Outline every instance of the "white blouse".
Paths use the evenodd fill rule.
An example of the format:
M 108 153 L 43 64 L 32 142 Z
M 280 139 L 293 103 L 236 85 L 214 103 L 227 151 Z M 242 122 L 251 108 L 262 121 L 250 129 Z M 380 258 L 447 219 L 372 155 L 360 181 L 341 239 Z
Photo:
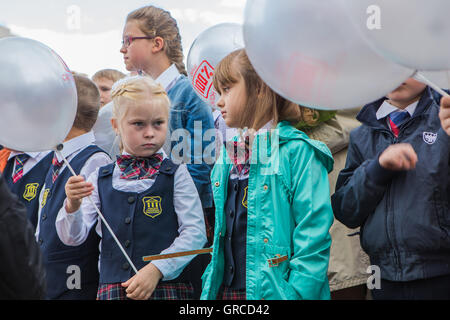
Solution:
M 89 146 L 94 144 L 95 139 L 94 135 L 91 130 L 89 133 L 83 134 L 68 141 L 64 143 L 64 147 L 61 153 L 67 160 L 69 162 L 75 157 L 82 151 Z M 87 177 L 94 171 L 98 168 L 106 165 L 112 162 L 110 158 L 107 154 L 102 152 L 99 152 L 94 154 L 87 160 L 83 166 L 80 171 L 80 175 Z M 39 240 L 40 226 L 40 221 L 42 208 L 43 207 L 39 206 L 38 213 L 38 223 L 35 234 L 37 240 Z M 39 203 L 42 203 L 44 193 L 47 186 L 44 185 L 41 190 L 39 197 Z M 65 162 L 60 169 L 60 175 L 66 168 Z M 63 161 L 63 159 L 57 154 L 58 161 Z
M 174 206 L 178 219 L 178 231 L 179 235 L 169 247 L 161 252 L 161 254 L 173 253 L 183 251 L 201 249 L 207 241 L 206 236 L 204 217 L 201 202 L 197 190 L 185 164 L 181 164 L 175 173 L 174 178 Z M 56 221 L 56 229 L 61 241 L 67 245 L 79 245 L 85 241 L 92 226 L 98 221 L 96 231 L 101 238 L 102 233 L 101 226 L 101 220 L 96 211 L 89 200 L 86 197 L 82 202 L 80 209 L 72 214 L 68 214 L 65 209 L 66 200 L 59 212 Z M 141 193 L 149 189 L 155 181 L 155 179 L 132 180 L 124 179 L 120 179 L 121 172 L 116 163 L 115 165 L 112 178 L 112 187 L 120 191 Z M 163 280 L 172 280 L 176 278 L 180 275 L 184 268 L 195 256 L 187 256 L 177 258 L 151 261 L 160 270 L 163 275 Z M 91 197 L 96 206 L 100 209 L 100 201 L 98 191 L 98 176 L 99 168 L 89 176 L 88 181 L 95 187 Z M 168 158 L 161 148 L 159 152 L 163 153 L 164 159 Z

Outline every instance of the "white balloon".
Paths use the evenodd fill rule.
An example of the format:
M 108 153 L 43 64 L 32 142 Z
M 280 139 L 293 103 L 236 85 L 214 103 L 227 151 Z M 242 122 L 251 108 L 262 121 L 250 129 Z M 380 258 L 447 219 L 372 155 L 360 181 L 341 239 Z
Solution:
M 222 23 L 211 27 L 202 32 L 194 41 L 189 51 L 187 59 L 187 69 L 192 86 L 199 97 L 204 101 L 215 107 L 220 97 L 213 85 L 213 77 L 215 68 L 222 59 L 230 53 L 236 50 L 244 47 L 244 42 L 242 32 L 242 25 L 235 23 Z
M 296 103 L 318 109 L 331 110 L 358 107 L 382 97 L 397 87 L 413 74 L 413 70 L 399 66 L 381 57 L 372 50 L 349 20 L 338 0 L 286 0 L 282 1 L 264 0 L 248 0 L 245 10 L 244 41 L 248 55 L 255 69 L 263 80 L 274 90 L 284 97 Z
M 375 50 L 387 58 L 406 67 L 419 70 L 436 71 L 450 69 L 450 21 L 449 17 L 450 7 L 450 1 L 445 0 L 341 0 L 351 19 Z
M 112 159 L 116 159 L 116 155 L 120 155 L 119 139 L 116 134 L 112 127 L 111 120 L 112 116 L 113 102 L 111 101 L 102 107 L 99 111 L 98 115 L 97 120 L 92 129 L 95 137 L 95 144 L 101 148 L 109 154 Z
M 21 151 L 42 151 L 53 149 L 65 139 L 73 124 L 77 109 L 77 95 L 75 83 L 72 74 L 65 63 L 54 51 L 38 41 L 19 37 L 11 37 L 0 40 L 0 106 L 1 110 L 0 125 L 0 144 L 14 150 Z

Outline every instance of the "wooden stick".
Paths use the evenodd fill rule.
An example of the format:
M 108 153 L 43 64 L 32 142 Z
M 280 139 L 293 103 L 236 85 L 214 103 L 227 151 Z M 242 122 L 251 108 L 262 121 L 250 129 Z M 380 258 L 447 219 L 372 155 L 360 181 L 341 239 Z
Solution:
M 143 257 L 143 261 L 146 262 L 154 260 L 159 260 L 172 258 L 186 256 L 190 255 L 203 254 L 209 253 L 213 251 L 213 248 L 206 248 L 204 249 L 194 250 L 179 252 L 167 254 L 161 254 L 157 255 L 145 256 Z

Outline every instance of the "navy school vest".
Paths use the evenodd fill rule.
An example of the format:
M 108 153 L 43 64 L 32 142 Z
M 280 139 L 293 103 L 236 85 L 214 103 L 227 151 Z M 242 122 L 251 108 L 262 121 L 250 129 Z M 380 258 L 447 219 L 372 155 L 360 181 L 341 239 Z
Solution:
M 98 189 L 101 205 L 101 211 L 110 226 L 135 266 L 139 270 L 149 262 L 143 262 L 143 256 L 158 254 L 163 250 L 168 248 L 179 235 L 178 231 L 179 225 L 173 202 L 174 186 L 174 175 L 178 167 L 169 159 L 165 159 L 161 165 L 159 173 L 153 185 L 142 193 L 120 191 L 112 188 L 112 178 L 115 162 L 99 169 Z M 100 259 L 100 284 L 124 282 L 133 276 L 134 272 L 106 227 L 102 223 L 102 235 Z M 188 277 L 184 271 L 180 276 L 174 280 L 161 282 L 188 282 Z
M 46 179 L 41 211 L 39 237 L 38 241 L 42 252 L 46 268 L 47 280 L 47 299 L 95 299 L 98 287 L 98 275 L 99 238 L 95 231 L 95 224 L 90 231 L 88 237 L 84 243 L 78 246 L 67 246 L 61 242 L 57 234 L 55 224 L 56 218 L 59 211 L 62 207 L 66 197 L 65 192 L 65 185 L 67 181 L 72 175 L 67 167 L 60 172 L 54 184 L 52 186 L 52 170 L 49 170 Z M 71 160 L 70 164 L 73 168 L 78 175 L 86 162 L 93 154 L 104 151 L 97 146 L 91 145 L 84 149 Z M 80 276 L 79 283 L 81 284 L 78 288 L 75 276 L 77 272 Z
M 9 159 L 3 173 L 6 182 L 12 192 L 18 196 L 20 200 L 25 206 L 27 210 L 27 216 L 34 228 L 36 228 L 38 216 L 39 202 L 39 195 L 45 180 L 45 178 L 52 164 L 53 152 L 50 152 L 18 181 L 14 184 L 12 178 L 15 160 L 15 157 Z
M 246 269 L 246 247 L 247 225 L 247 213 L 248 179 L 243 180 L 235 179 L 229 179 L 227 195 L 227 199 L 225 207 L 226 223 L 226 230 L 224 248 L 224 252 L 225 264 L 223 285 L 235 289 L 246 289 L 245 279 Z

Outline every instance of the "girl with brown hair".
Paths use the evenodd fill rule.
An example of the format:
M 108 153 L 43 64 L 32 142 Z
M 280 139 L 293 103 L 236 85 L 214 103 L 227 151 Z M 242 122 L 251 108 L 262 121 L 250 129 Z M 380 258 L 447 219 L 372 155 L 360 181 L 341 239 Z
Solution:
M 214 78 L 214 87 L 222 95 L 218 103 L 227 126 L 241 130 L 241 134 L 233 139 L 221 154 L 213 170 L 211 177 L 216 210 L 216 219 L 212 259 L 203 276 L 203 286 L 202 299 L 329 299 L 330 295 L 327 276 L 327 272 L 331 240 L 329 230 L 333 220 L 327 174 L 332 168 L 333 161 L 330 151 L 323 143 L 309 139 L 305 134 L 292 126 L 302 119 L 304 109 L 278 95 L 262 81 L 251 64 L 245 51 L 241 49 L 230 54 L 219 63 Z

